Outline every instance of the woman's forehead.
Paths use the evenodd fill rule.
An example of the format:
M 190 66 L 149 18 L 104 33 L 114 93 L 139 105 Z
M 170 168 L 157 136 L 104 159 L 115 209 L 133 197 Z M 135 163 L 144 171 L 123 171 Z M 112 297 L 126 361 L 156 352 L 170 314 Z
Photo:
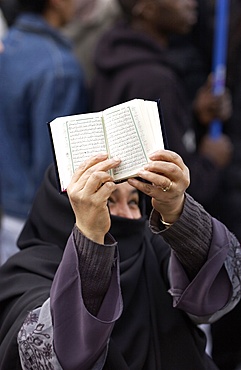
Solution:
M 133 194 L 138 194 L 138 191 L 132 186 L 127 182 L 122 182 L 124 183 L 117 184 L 117 187 L 115 191 L 114 192 L 114 193 L 122 195 L 126 195 L 127 196 Z

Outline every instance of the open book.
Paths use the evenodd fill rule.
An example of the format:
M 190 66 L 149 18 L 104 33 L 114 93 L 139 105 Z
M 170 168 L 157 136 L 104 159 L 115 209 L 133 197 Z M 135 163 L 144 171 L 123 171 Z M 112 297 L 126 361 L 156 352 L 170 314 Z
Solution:
M 60 191 L 65 191 L 70 182 L 72 175 L 81 162 L 98 153 L 107 153 L 110 158 L 115 156 L 123 160 L 116 169 L 111 170 L 111 174 L 116 182 L 124 180 L 130 177 L 136 177 L 139 171 L 149 160 L 148 155 L 152 152 L 164 148 L 164 144 L 158 106 L 157 102 L 138 99 L 133 100 L 111 107 L 101 112 L 90 113 L 61 117 L 55 119 L 49 123 L 49 129 L 52 141 L 55 159 L 60 185 Z

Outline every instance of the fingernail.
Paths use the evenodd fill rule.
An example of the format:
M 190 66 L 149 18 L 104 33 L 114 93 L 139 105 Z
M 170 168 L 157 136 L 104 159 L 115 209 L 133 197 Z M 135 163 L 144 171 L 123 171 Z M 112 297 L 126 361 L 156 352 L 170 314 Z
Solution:
M 99 158 L 103 158 L 107 157 L 107 153 L 99 153 L 95 155 L 97 156 L 95 157 Z
M 149 158 L 151 158 L 155 157 L 158 153 L 157 151 L 154 152 L 149 155 Z
M 121 159 L 117 157 L 113 157 L 112 160 L 114 160 L 116 162 L 120 162 L 121 160 Z
M 128 181 L 129 184 L 132 185 L 136 184 L 137 180 L 133 178 L 129 178 Z
M 141 176 L 143 176 L 147 174 L 147 171 L 143 170 L 141 170 L 137 173 Z

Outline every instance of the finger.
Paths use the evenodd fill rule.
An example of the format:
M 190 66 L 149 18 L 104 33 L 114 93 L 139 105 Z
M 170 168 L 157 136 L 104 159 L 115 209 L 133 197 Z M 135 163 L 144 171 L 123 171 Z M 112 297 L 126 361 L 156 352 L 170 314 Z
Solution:
M 107 202 L 110 197 L 112 193 L 112 192 L 116 190 L 117 186 L 113 181 L 108 181 L 104 183 L 103 183 L 101 187 L 100 187 L 96 193 L 97 202 L 101 202 L 105 203 L 102 205 L 106 206 L 107 204 Z
M 175 186 L 175 182 L 177 182 L 181 180 L 179 179 L 183 176 L 181 170 L 179 174 L 173 174 L 173 176 L 156 173 L 144 170 L 145 171 L 140 171 L 139 176 L 141 178 L 145 180 L 152 185 L 155 189 L 162 189 L 163 192 L 167 192 L 166 191 L 171 189 L 173 190 Z
M 80 177 L 85 171 L 93 166 L 98 163 L 107 159 L 108 156 L 109 155 L 100 153 L 88 159 L 81 163 L 77 169 L 74 173 L 72 179 L 72 183 L 77 182 Z
M 138 175 L 145 180 L 153 184 L 158 188 L 166 189 L 170 186 L 170 182 L 174 182 L 183 181 L 185 186 L 188 187 L 189 185 L 189 171 L 187 167 L 184 163 L 182 159 L 177 153 L 170 151 L 165 150 L 153 153 L 149 158 L 156 159 L 163 159 L 156 161 L 157 160 L 152 161 L 145 166 L 144 167 L 144 171 L 140 171 Z
M 89 176 L 92 172 L 93 173 L 96 171 L 108 171 L 116 167 L 120 164 L 121 160 L 119 158 L 115 157 L 111 158 L 109 158 L 103 161 L 96 164 L 88 169 L 86 172 Z
M 96 206 L 106 201 L 112 192 L 115 188 L 115 184 L 112 180 L 109 174 L 105 172 L 93 173 L 84 186 L 83 187 L 80 181 L 67 188 L 67 192 L 71 203 L 76 205 L 76 208 L 80 204 L 84 205 L 96 204 Z M 103 194 L 102 187 L 105 191 L 104 195 L 104 199 L 102 198 Z
M 102 162 L 95 165 L 87 170 L 86 171 L 80 178 L 78 182 L 80 186 L 84 187 L 86 183 L 92 175 L 92 181 L 94 181 L 99 177 L 101 172 L 106 179 L 107 177 L 107 181 L 113 181 L 113 179 L 111 176 L 110 170 L 116 167 L 120 164 L 120 160 L 119 159 L 111 158 L 113 159 L 108 159 Z
M 159 150 L 149 155 L 149 158 L 153 161 L 160 161 L 169 162 L 174 164 L 183 169 L 186 167 L 181 157 L 176 153 L 172 151 L 168 150 Z M 145 167 L 146 169 L 148 165 L 152 163 L 153 166 L 153 162 L 151 162 Z
M 82 186 L 84 186 L 90 175 L 96 171 L 108 171 L 113 168 L 117 167 L 120 164 L 121 160 L 115 157 L 110 159 L 106 158 L 107 157 L 103 155 L 99 155 L 95 157 L 94 157 L 89 160 L 85 161 L 78 169 L 75 173 L 73 178 L 72 181 L 73 183 L 81 181 L 82 182 Z
M 170 162 L 156 161 L 152 162 L 143 170 L 138 173 L 139 177 L 147 181 L 149 184 L 135 182 L 134 186 L 145 193 L 153 197 L 157 197 L 160 191 L 160 188 L 163 192 L 167 192 L 174 194 L 175 191 L 179 189 L 184 190 L 182 189 L 187 189 L 190 183 L 190 177 L 189 170 L 182 160 L 180 164 L 178 157 L 177 159 L 178 165 Z M 180 168 L 181 165 L 184 168 Z
M 97 192 L 107 183 L 114 183 L 112 176 L 107 172 L 99 171 L 100 172 L 95 172 L 90 175 L 86 182 L 85 187 L 85 192 L 86 196 L 89 196 Z
M 175 191 L 176 186 L 175 182 L 163 176 L 159 176 L 159 185 L 157 185 L 153 183 L 145 183 L 134 178 L 132 178 L 128 179 L 129 184 L 133 186 L 137 189 L 150 196 L 156 198 L 160 192 L 160 188 L 162 191 L 164 197 L 165 192 L 166 193 L 172 193 L 172 195 Z
M 105 182 L 109 181 L 113 182 L 113 178 L 111 176 L 108 172 L 101 171 L 92 173 L 89 177 L 83 178 L 84 175 L 76 182 L 70 185 L 67 189 L 68 194 L 71 198 L 80 196 L 80 192 L 82 194 L 81 196 L 85 197 L 89 197 L 96 193 L 101 187 Z

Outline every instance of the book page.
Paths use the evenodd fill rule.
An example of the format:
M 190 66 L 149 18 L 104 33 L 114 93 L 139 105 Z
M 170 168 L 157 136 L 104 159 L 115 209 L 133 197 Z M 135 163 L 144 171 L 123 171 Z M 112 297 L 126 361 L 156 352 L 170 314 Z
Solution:
M 163 149 L 164 149 L 164 144 L 161 125 L 160 120 L 160 118 L 158 110 L 157 102 L 151 101 L 145 101 L 145 107 L 147 111 L 148 116 L 148 120 L 150 123 L 149 125 L 151 132 L 148 137 L 146 141 L 146 149 L 148 154 L 152 154 L 150 153 L 158 150 Z
M 103 153 L 107 152 L 102 119 L 102 113 L 94 113 L 90 114 L 86 114 L 63 117 L 59 119 L 58 118 L 50 123 L 50 125 L 58 170 L 60 179 L 61 191 L 65 191 L 70 181 L 73 174 L 80 164 L 81 162 L 98 153 Z
M 148 155 L 155 151 L 160 149 L 164 149 L 164 145 L 161 126 L 159 114 L 158 109 L 157 102 L 153 101 L 149 101 L 140 99 L 135 99 L 130 106 L 131 111 L 137 127 L 138 129 L 139 135 L 144 147 L 147 154 Z
M 146 152 L 138 130 L 137 123 L 140 114 L 133 114 L 132 109 L 134 109 L 136 105 L 135 99 L 133 101 L 121 104 L 105 110 L 103 114 L 105 125 L 106 135 L 108 138 L 108 149 L 110 157 L 117 156 L 123 161 L 121 163 L 113 172 L 115 180 L 135 176 L 137 172 L 142 166 L 148 162 L 148 160 Z
M 80 163 L 94 155 L 100 153 L 106 152 L 106 146 L 103 128 L 102 121 L 102 115 L 100 116 L 98 112 L 97 114 L 87 114 L 82 116 L 78 119 L 74 121 L 67 121 L 66 123 L 69 141 L 71 149 L 71 153 L 70 153 L 73 171 L 74 171 L 79 167 Z

